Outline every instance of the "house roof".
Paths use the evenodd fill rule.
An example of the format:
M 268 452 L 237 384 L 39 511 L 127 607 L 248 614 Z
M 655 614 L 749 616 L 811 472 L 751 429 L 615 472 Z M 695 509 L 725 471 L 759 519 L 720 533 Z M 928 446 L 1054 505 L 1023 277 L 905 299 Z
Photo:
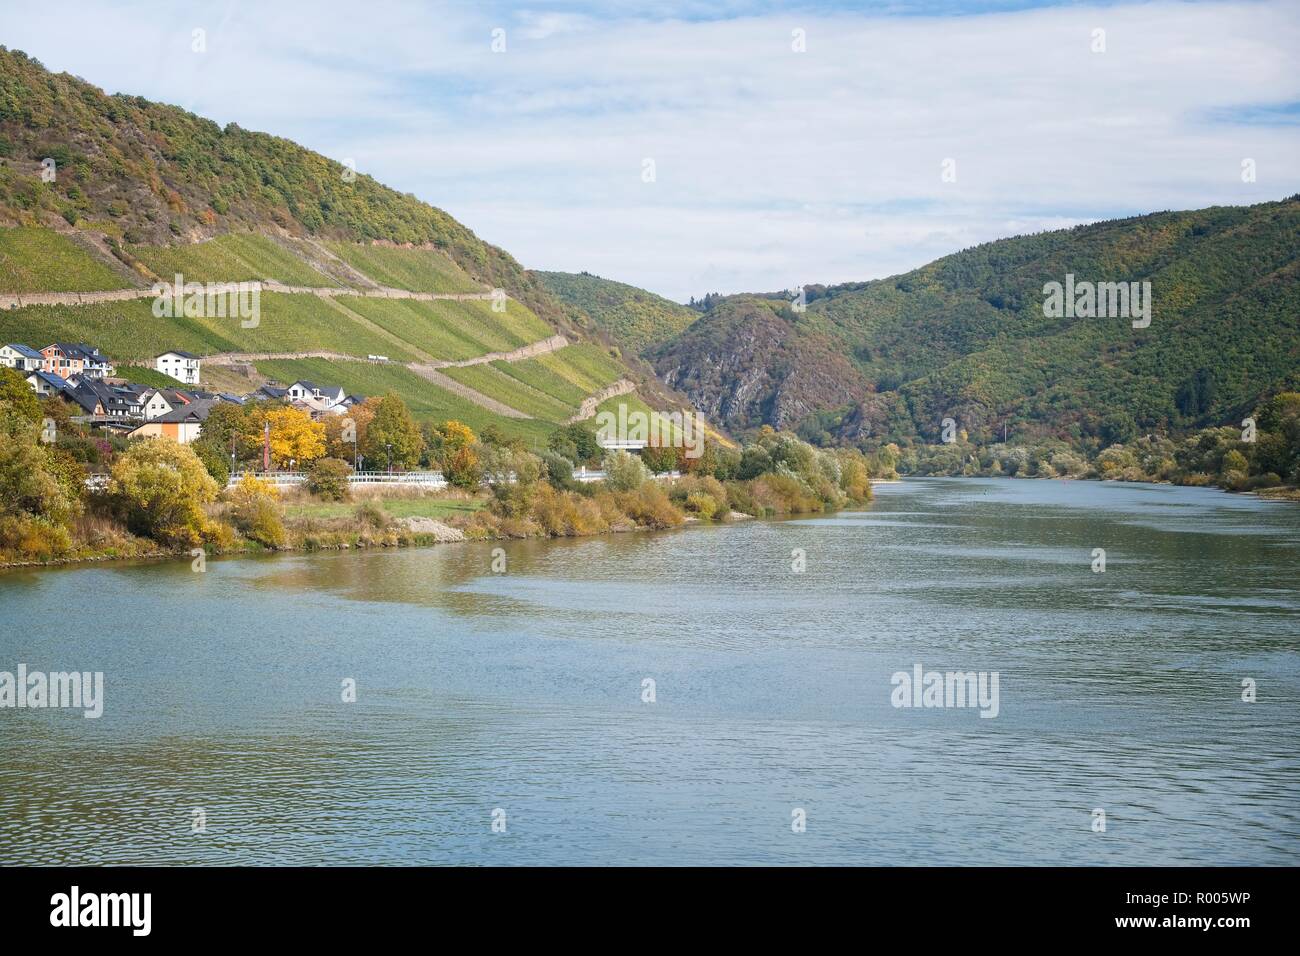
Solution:
M 206 421 L 213 406 L 219 402 L 215 399 L 196 399 L 189 404 L 174 409 L 152 420 L 153 422 L 172 423 L 194 420 L 201 422 Z
M 97 362 L 106 362 L 106 358 L 96 348 L 84 343 L 68 343 L 56 342 L 52 345 L 58 348 L 67 358 L 78 358 L 84 361 Z
M 54 374 L 38 370 L 29 372 L 25 379 L 28 381 L 37 378 L 60 391 L 70 390 L 73 387 L 68 384 L 66 380 L 59 376 Z
M 26 358 L 33 359 L 43 359 L 44 357 L 42 353 L 30 347 L 20 343 L 7 343 L 7 347 Z
M 181 350 L 170 350 L 158 355 L 157 358 L 161 358 L 169 355 L 173 355 L 187 359 L 200 360 L 201 356 Z

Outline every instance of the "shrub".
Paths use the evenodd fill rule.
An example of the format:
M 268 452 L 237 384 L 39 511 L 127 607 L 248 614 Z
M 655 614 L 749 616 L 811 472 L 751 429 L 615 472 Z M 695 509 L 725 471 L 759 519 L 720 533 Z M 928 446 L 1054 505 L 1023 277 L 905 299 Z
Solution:
M 606 474 L 605 483 L 608 488 L 617 492 L 632 491 L 641 487 L 649 478 L 649 473 L 641 459 L 622 450 L 612 452 L 603 459 L 602 467 Z
M 330 501 L 345 501 L 351 498 L 350 484 L 348 477 L 353 471 L 346 462 L 336 458 L 323 458 L 314 463 L 309 471 L 306 483 L 308 491 L 319 498 Z
M 163 545 L 175 547 L 195 547 L 215 531 L 202 506 L 216 500 L 219 488 L 190 447 L 164 438 L 141 439 L 120 456 L 112 468 L 109 491 L 131 530 L 148 536 Z
M 358 523 L 368 526 L 376 531 L 382 531 L 386 529 L 390 522 L 389 516 L 376 502 L 368 500 L 359 504 L 354 511 L 354 515 Z
M 702 492 L 695 492 L 688 496 L 685 503 L 685 507 L 687 511 L 706 519 L 712 519 L 719 516 L 720 509 L 725 515 L 725 510 L 720 508 L 718 501 L 709 494 Z
M 270 548 L 283 548 L 287 538 L 278 503 L 279 494 L 275 487 L 268 482 L 246 474 L 238 484 L 227 494 L 232 506 L 231 513 L 237 528 L 248 538 Z
M 676 527 L 684 521 L 683 516 L 672 504 L 663 488 L 652 482 L 645 482 L 634 490 L 620 492 L 615 495 L 616 502 L 621 511 L 642 527 L 657 529 Z

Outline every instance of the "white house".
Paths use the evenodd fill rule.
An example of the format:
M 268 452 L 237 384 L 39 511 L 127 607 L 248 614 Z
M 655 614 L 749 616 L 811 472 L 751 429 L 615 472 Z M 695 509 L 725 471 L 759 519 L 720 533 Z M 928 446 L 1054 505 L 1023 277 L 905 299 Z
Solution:
M 347 398 L 347 394 L 343 388 L 336 386 L 321 386 L 305 380 L 300 380 L 295 382 L 288 388 L 285 396 L 289 401 L 304 403 L 314 410 L 329 411 L 333 409 Z
M 41 370 L 44 362 L 44 355 L 40 352 L 25 345 L 16 343 L 0 345 L 0 366 L 9 367 L 23 373 Z
M 153 420 L 183 405 L 179 400 L 173 401 L 164 390 L 152 388 L 141 394 L 142 413 L 146 420 Z
M 159 355 L 156 359 L 156 370 L 186 384 L 198 384 L 200 380 L 200 370 L 201 360 L 199 356 L 183 351 L 170 351 Z

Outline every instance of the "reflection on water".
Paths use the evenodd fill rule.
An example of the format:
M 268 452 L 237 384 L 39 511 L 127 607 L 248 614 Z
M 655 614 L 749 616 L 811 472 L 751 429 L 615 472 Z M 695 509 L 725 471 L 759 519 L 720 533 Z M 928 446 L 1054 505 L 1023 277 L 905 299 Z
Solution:
M 188 561 L 22 572 L 0 576 L 0 669 L 103 670 L 107 702 L 99 721 L 66 711 L 0 710 L 0 863 L 1140 863 L 1298 863 L 1300 810 L 1297 792 L 1300 508 L 1191 488 L 971 479 L 912 481 L 881 487 L 869 513 L 563 541 L 506 543 L 508 574 L 490 574 L 492 544 L 209 562 L 206 574 L 191 573 Z M 889 675 L 919 663 L 927 669 L 999 671 L 1001 715 L 989 721 L 970 709 L 893 709 Z M 808 832 L 791 832 L 792 808 L 807 810 Z M 1241 679 L 1257 681 L 1259 701 L 1241 702 Z M 1090 831 L 1092 808 L 1106 809 L 1107 833 Z M 1107 573 L 1091 573 L 1092 549 L 1106 549 Z M 356 679 L 358 702 L 341 702 L 342 679 Z M 204 808 L 208 832 L 191 834 L 192 810 Z M 507 833 L 491 832 L 493 809 L 507 811 Z M 807 571 L 790 572 L 794 548 L 807 552 Z M 642 703 L 643 679 L 655 680 L 656 703 Z

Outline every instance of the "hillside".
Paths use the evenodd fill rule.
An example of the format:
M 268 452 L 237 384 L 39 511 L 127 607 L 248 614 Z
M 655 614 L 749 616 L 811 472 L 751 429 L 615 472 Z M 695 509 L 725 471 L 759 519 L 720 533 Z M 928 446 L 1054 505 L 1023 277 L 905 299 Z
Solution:
M 1023 435 L 1056 436 L 1083 443 L 1103 439 L 1108 418 L 1128 415 L 1139 429 L 1184 430 L 1238 420 L 1264 396 L 1300 385 L 1300 199 L 1150 215 L 987 243 L 890 279 L 831 287 L 807 286 L 807 310 L 796 313 L 784 296 L 725 297 L 691 327 L 648 351 L 659 375 L 714 412 L 724 426 L 791 425 L 814 412 L 816 426 L 843 440 L 907 440 L 913 431 L 930 442 L 938 437 L 942 417 L 952 416 L 978 440 L 990 439 L 1004 421 Z M 1135 330 L 1126 318 L 1045 318 L 1043 285 L 1063 281 L 1068 273 L 1092 282 L 1151 281 L 1155 309 L 1149 327 Z
M 51 74 L 21 52 L 0 49 L 0 342 L 86 341 L 105 351 L 127 379 L 150 380 L 146 365 L 164 349 L 184 349 L 205 357 L 204 383 L 227 390 L 250 391 L 270 378 L 286 383 L 300 376 L 366 395 L 395 390 L 422 419 L 456 418 L 541 445 L 552 430 L 578 415 L 585 401 L 622 379 L 650 379 L 646 395 L 652 401 L 664 391 L 651 374 L 628 367 L 569 320 L 571 312 L 505 252 L 480 240 L 448 214 L 282 138 L 218 125 L 174 107 L 129 96 L 110 96 L 73 76 Z M 150 285 L 178 274 L 188 282 L 261 281 L 260 316 L 251 327 L 229 317 L 156 316 Z M 42 178 L 46 158 L 55 161 L 53 182 Z
M 622 349 L 640 355 L 650 346 L 664 341 L 682 331 L 699 317 L 699 313 L 685 306 L 631 285 L 598 277 L 589 273 L 538 272 L 533 273 L 547 290 L 562 302 L 578 310 Z

